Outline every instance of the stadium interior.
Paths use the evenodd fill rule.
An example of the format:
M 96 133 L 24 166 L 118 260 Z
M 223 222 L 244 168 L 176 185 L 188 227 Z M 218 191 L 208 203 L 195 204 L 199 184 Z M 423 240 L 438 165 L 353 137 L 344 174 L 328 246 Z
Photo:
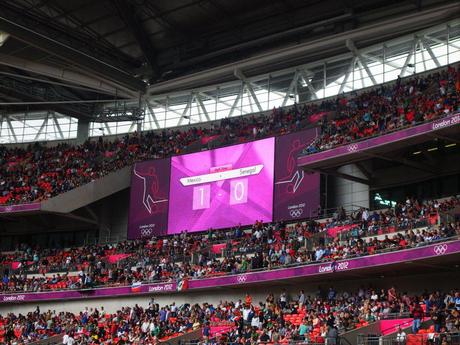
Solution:
M 1 0 L 0 13 L 0 345 L 151 344 L 180 345 L 207 344 L 460 345 L 460 2 L 448 0 L 251 0 Z

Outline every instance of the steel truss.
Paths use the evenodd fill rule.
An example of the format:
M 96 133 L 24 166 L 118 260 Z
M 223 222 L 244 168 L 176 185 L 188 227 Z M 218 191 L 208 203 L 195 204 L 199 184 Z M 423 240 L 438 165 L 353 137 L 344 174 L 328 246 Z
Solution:
M 288 106 L 296 102 L 306 102 L 335 96 L 342 93 L 361 89 L 415 74 L 460 61 L 460 19 L 368 47 L 360 47 L 350 39 L 344 43 L 350 52 L 338 56 L 255 77 L 248 77 L 244 70 L 235 69 L 234 73 L 235 81 L 179 92 L 145 96 L 142 100 L 142 109 L 137 113 L 136 118 L 122 117 L 123 121 L 100 124 L 95 122 L 90 124 L 90 136 L 125 133 L 140 130 L 152 130 L 168 128 L 184 125 L 194 125 L 225 118 L 269 111 L 275 107 Z M 27 141 L 61 139 L 54 118 L 44 111 L 41 117 L 36 114 L 29 119 L 34 121 L 33 125 L 27 124 L 29 120 L 27 115 L 22 114 L 21 121 L 16 121 L 14 115 L 0 114 L 0 140 L 4 143 L 15 143 Z M 54 113 L 65 139 L 76 137 L 76 131 L 66 129 L 70 126 L 63 126 L 62 122 L 66 115 Z M 132 115 L 127 110 L 126 115 Z M 51 136 L 47 134 L 50 129 Z M 132 106 L 138 105 L 133 102 Z
M 372 86 L 397 79 L 398 76 L 404 77 L 460 61 L 460 20 L 456 20 L 366 48 L 358 48 L 354 42 L 349 40 L 345 43 L 350 52 L 339 56 L 260 76 L 248 78 L 242 70 L 235 69 L 234 74 L 237 81 L 186 91 L 146 97 L 146 116 L 142 126 L 142 130 L 159 129 L 197 123 L 270 110 L 274 107 L 287 106 L 296 102 L 312 101 Z

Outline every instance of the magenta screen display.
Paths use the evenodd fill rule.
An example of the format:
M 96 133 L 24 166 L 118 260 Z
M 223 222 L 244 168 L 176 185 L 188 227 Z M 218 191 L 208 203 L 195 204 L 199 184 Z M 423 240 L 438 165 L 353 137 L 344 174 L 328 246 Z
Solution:
M 297 158 L 301 151 L 311 143 L 316 138 L 316 129 L 311 129 L 282 136 L 276 138 L 275 188 L 274 197 L 275 201 L 274 206 L 274 220 L 278 221 L 282 220 L 289 221 L 315 216 L 320 202 L 320 177 L 319 173 L 309 173 L 305 171 L 297 166 Z
M 162 235 L 167 234 L 167 228 L 169 197 L 169 185 L 170 163 L 170 159 L 162 159 L 136 163 L 133 169 L 131 180 L 130 207 L 129 212 L 128 238 L 133 239 L 155 235 Z
M 252 224 L 257 220 L 268 222 L 272 221 L 274 166 L 274 137 L 262 140 L 208 151 L 173 157 L 171 161 L 170 194 L 168 225 L 168 234 L 178 233 L 184 230 L 191 231 L 198 231 L 230 227 L 240 224 L 245 225 Z

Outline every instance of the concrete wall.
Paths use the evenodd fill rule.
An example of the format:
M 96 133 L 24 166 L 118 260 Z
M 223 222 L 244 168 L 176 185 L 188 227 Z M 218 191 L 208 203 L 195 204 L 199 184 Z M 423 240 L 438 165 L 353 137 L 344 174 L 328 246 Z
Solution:
M 99 201 L 95 206 L 99 221 L 99 242 L 110 242 L 124 240 L 127 238 L 128 219 L 129 209 L 129 188 L 122 191 L 105 199 Z
M 306 295 L 315 296 L 320 288 L 326 291 L 331 285 L 338 291 L 356 291 L 361 287 L 388 288 L 395 285 L 397 291 L 417 294 L 427 290 L 437 290 L 448 291 L 455 287 L 455 282 L 460 281 L 460 275 L 451 273 L 444 274 L 430 274 L 429 279 L 424 274 L 402 277 L 390 278 L 381 276 L 377 276 L 371 279 L 353 279 L 334 281 L 329 277 L 323 278 L 328 280 L 313 283 L 308 281 L 297 283 L 282 282 L 256 287 L 242 286 L 230 288 L 216 288 L 208 290 L 152 295 L 139 295 L 111 298 L 34 302 L 23 304 L 0 304 L 0 315 L 4 315 L 9 312 L 26 313 L 34 310 L 38 304 L 42 311 L 49 310 L 78 312 L 87 307 L 104 307 L 108 312 L 113 312 L 124 306 L 132 306 L 136 304 L 146 307 L 153 296 L 161 306 L 175 302 L 179 305 L 185 303 L 201 303 L 206 302 L 216 304 L 223 300 L 236 301 L 244 298 L 246 293 L 252 295 L 253 303 L 264 302 L 269 292 L 279 295 L 282 289 L 286 289 L 291 299 L 295 300 L 300 290 L 304 288 Z
M 42 211 L 32 214 L 15 217 L 0 223 L 0 241 L 1 247 L 9 250 L 14 249 L 17 235 L 31 235 L 38 234 L 42 235 L 40 245 L 51 247 L 60 243 L 62 238 L 66 238 L 65 233 L 69 234 L 68 238 L 72 238 L 73 243 L 80 245 L 84 243 L 94 243 L 98 234 L 101 241 L 106 242 L 112 242 L 127 239 L 127 232 L 129 205 L 129 191 L 131 176 L 131 166 L 112 173 L 104 177 L 42 202 Z
M 360 328 L 347 332 L 342 335 L 341 334 L 341 338 L 345 338 L 350 344 L 357 344 L 357 341 L 358 335 L 362 334 L 367 335 L 379 335 L 380 333 L 380 322 L 378 321 L 367 326 Z
M 369 208 L 370 204 L 369 200 L 370 196 L 370 190 L 368 185 L 363 184 L 338 177 L 333 178 L 329 177 L 329 184 L 333 184 L 328 186 L 330 196 L 332 196 L 332 204 L 329 203 L 328 207 L 337 206 L 343 206 L 347 209 L 352 209 L 352 205 Z M 357 168 L 355 164 L 350 164 L 341 167 L 337 170 L 341 173 L 361 178 L 366 179 L 362 172 Z
M 89 135 L 90 125 L 89 120 L 79 119 L 78 120 L 77 133 L 77 137 L 75 141 L 76 144 L 80 144 L 85 142 L 88 139 Z
M 59 213 L 68 213 L 88 205 L 125 189 L 129 188 L 131 175 L 131 165 L 115 172 L 111 173 L 104 177 L 91 182 L 45 201 L 42 204 L 42 210 Z
M 200 328 L 196 330 L 177 337 L 176 337 L 160 343 L 164 343 L 170 345 L 175 345 L 191 343 L 193 341 L 199 340 L 202 339 L 202 329 Z

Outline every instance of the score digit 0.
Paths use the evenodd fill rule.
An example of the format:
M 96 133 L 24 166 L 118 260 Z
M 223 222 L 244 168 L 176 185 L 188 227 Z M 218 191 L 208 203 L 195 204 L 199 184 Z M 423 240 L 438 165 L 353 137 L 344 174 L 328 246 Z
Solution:
M 230 184 L 230 205 L 240 204 L 247 203 L 248 195 L 248 180 L 249 179 L 246 178 L 242 179 L 236 179 L 231 181 Z

